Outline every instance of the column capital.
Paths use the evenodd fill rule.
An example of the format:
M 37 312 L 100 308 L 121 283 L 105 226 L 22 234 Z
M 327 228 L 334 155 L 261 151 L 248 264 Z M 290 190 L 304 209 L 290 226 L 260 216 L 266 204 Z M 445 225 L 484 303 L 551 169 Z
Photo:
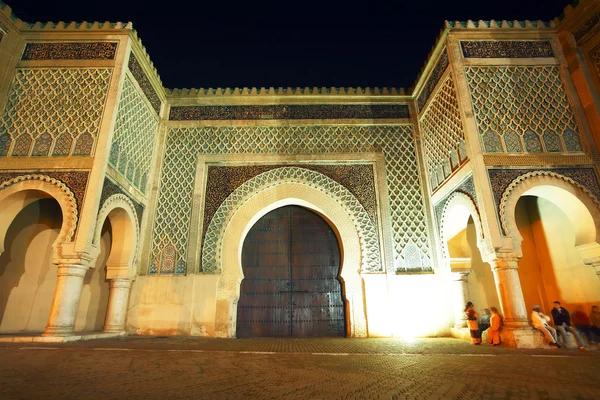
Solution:
M 57 272 L 58 276 L 67 276 L 84 277 L 86 274 L 89 267 L 85 265 L 79 264 L 68 264 L 62 263 L 58 265 L 58 270 Z
M 128 289 L 130 288 L 132 283 L 131 279 L 130 279 L 126 277 L 116 277 L 109 280 L 109 284 L 110 288 L 121 288 Z
M 517 255 L 513 252 L 497 252 L 492 254 L 490 258 L 486 260 L 491 266 L 493 270 L 518 269 L 518 259 Z

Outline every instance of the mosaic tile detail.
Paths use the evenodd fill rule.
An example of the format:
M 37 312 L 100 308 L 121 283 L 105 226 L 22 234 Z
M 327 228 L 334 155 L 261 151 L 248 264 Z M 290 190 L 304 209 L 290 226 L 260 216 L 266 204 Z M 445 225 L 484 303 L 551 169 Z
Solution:
M 134 206 L 137 215 L 137 219 L 139 224 L 140 230 L 141 228 L 142 218 L 145 206 L 136 200 L 124 189 L 119 185 L 111 180 L 107 177 L 105 177 L 101 193 L 100 200 L 100 209 L 107 199 L 113 195 L 117 194 L 121 194 L 127 197 L 131 202 Z
M 440 186 L 452 173 L 467 161 L 466 155 L 461 157 L 459 149 L 460 143 L 464 141 L 464 136 L 457 99 L 452 76 L 448 76 L 420 118 L 420 129 L 426 169 L 430 178 L 431 188 L 433 190 Z M 443 171 L 441 180 L 435 171 Z
M 446 69 L 449 65 L 449 62 L 446 49 L 444 49 L 441 54 L 438 60 L 429 77 L 425 83 L 422 89 L 417 101 L 419 110 L 422 110 L 424 106 Z
M 511 132 L 509 141 L 514 141 L 514 133 L 522 136 L 526 151 L 531 152 L 542 152 L 551 151 L 541 146 L 546 141 L 544 137 L 547 132 L 552 132 L 561 137 L 568 131 L 571 139 L 578 142 L 581 147 L 577 124 L 567 96 L 558 66 L 477 66 L 475 67 L 466 67 L 466 74 L 476 122 L 482 146 L 486 152 L 507 152 L 507 146 L 503 146 L 502 142 L 506 143 L 505 132 Z M 573 151 L 577 146 L 566 148 L 561 145 L 561 152 Z M 490 132 L 500 135 L 500 145 Z M 548 142 L 553 145 L 552 139 Z M 578 137 L 573 138 L 572 133 Z
M 586 21 L 580 28 L 573 33 L 575 40 L 578 41 L 588 33 L 600 20 L 600 12 L 599 12 L 594 15 L 588 19 Z
M 17 172 L 0 172 L 0 184 L 20 176 L 29 175 L 41 174 L 57 180 L 61 182 L 70 189 L 74 196 L 78 210 L 81 210 L 84 202 L 89 172 L 87 171 L 69 171 L 65 172 L 43 171 L 21 171 Z
M 36 138 L 32 152 L 32 156 L 48 156 L 49 151 L 52 144 L 52 139 L 51 135 L 47 133 L 43 133 Z
M 369 164 L 346 165 L 308 164 L 294 164 L 276 165 L 271 164 L 267 165 L 225 166 L 208 165 L 207 174 L 203 224 L 200 245 L 202 246 L 207 228 L 218 208 L 231 193 L 246 182 L 265 172 L 284 167 L 297 167 L 321 173 L 347 189 L 354 195 L 369 216 L 376 229 L 378 225 L 377 204 L 373 165 Z M 201 264 L 198 270 L 202 270 Z
M 123 89 L 120 100 L 109 157 L 109 164 L 122 174 L 131 184 L 142 192 L 146 192 L 145 184 L 150 170 L 152 157 L 157 139 L 158 125 L 157 117 L 147 105 L 142 96 L 136 89 L 130 78 L 126 76 L 124 82 Z
M 75 42 L 73 43 L 27 43 L 22 56 L 22 60 L 114 60 L 118 43 L 114 42 Z
M 562 138 L 565 145 L 566 152 L 581 152 L 583 151 L 579 137 L 579 135 L 575 132 L 573 130 L 567 129 L 563 134 Z
M 554 132 L 552 131 L 548 131 L 546 133 L 545 131 L 543 138 L 544 140 L 544 144 L 547 152 L 561 152 L 562 150 L 562 145 L 561 145 L 559 136 Z
M 550 41 L 546 40 L 536 40 L 532 41 L 460 41 L 462 51 L 465 58 L 550 58 L 554 57 L 554 53 Z
M 359 104 L 337 105 L 333 104 L 297 105 L 256 105 L 224 106 L 175 106 L 170 109 L 169 120 L 175 121 L 198 120 L 276 120 L 299 119 L 387 119 L 410 118 L 408 104 Z
M 226 228 L 237 211 L 246 201 L 260 192 L 284 182 L 291 182 L 315 188 L 333 198 L 343 207 L 354 223 L 360 238 L 362 252 L 362 261 L 361 270 L 367 272 L 381 272 L 382 268 L 377 230 L 368 214 L 348 189 L 322 174 L 302 168 L 294 167 L 284 167 L 265 172 L 249 180 L 234 191 L 220 206 L 208 226 L 202 253 L 202 273 L 214 273 L 219 272 L 222 238 Z M 416 252 L 420 262 L 419 249 L 417 245 L 411 252 Z
M 500 204 L 503 194 L 510 184 L 521 175 L 537 171 L 549 171 L 569 178 L 576 182 L 586 189 L 600 201 L 600 186 L 595 172 L 593 168 L 566 168 L 522 169 L 500 169 L 492 168 L 488 170 L 488 175 L 492 189 L 496 206 L 497 215 L 500 216 Z M 502 227 L 504 235 L 506 233 Z
M 523 153 L 523 147 L 520 136 L 516 133 L 512 131 L 506 131 L 504 134 L 504 140 L 507 152 L 512 153 Z
M 3 156 L 7 156 L 9 151 L 10 145 L 11 147 L 12 141 L 11 136 L 7 133 L 2 133 L 4 134 L 0 134 L 0 157 Z
M 71 150 L 73 139 L 70 133 L 65 132 L 57 136 L 55 145 L 53 151 L 52 156 L 67 156 L 71 154 Z
M 66 133 L 78 138 L 75 153 L 79 155 L 92 155 L 96 137 L 98 133 L 108 90 L 111 73 L 111 69 L 70 69 L 39 68 L 35 69 L 20 69 L 16 71 L 4 111 L 0 119 L 0 135 L 9 134 L 12 140 L 16 140 L 11 155 L 29 155 L 31 143 L 26 142 L 36 140 L 41 134 L 50 135 L 52 139 L 51 149 L 59 136 Z
M 156 92 L 150 81 L 144 72 L 141 66 L 135 56 L 133 52 L 130 55 L 128 66 L 129 70 L 132 74 L 148 100 L 151 104 L 153 109 L 158 116 L 160 114 L 161 104 L 160 98 Z
M 348 126 L 341 125 L 331 126 L 306 126 L 264 127 L 173 127 L 168 130 L 154 223 L 152 230 L 152 249 L 150 255 L 150 263 L 158 263 L 162 251 L 171 240 L 177 251 L 177 266 L 186 263 L 195 174 L 198 157 L 204 154 L 316 154 L 378 152 L 383 153 L 386 165 L 386 174 L 389 196 L 395 259 L 393 269 L 406 267 L 402 254 L 405 246 L 411 240 L 419 246 L 423 266 L 431 266 L 431 258 L 418 172 L 412 126 L 408 125 Z

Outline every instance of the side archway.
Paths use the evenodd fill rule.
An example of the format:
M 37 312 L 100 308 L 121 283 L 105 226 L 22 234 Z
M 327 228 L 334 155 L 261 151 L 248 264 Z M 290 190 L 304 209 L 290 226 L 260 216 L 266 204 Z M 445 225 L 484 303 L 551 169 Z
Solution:
M 529 195 L 544 198 L 557 206 L 565 213 L 575 230 L 575 246 L 582 246 L 600 242 L 600 201 L 588 190 L 570 178 L 551 171 L 535 171 L 520 176 L 511 183 L 504 192 L 501 198 L 499 208 L 500 222 L 505 233 L 512 238 L 513 251 L 518 257 L 522 257 L 522 250 L 521 243 L 523 239 L 518 229 L 515 214 L 517 203 L 521 197 Z
M 109 197 L 104 203 L 98 214 L 92 245 L 94 259 L 100 251 L 99 243 L 104 222 L 108 217 L 112 230 L 112 242 L 109 256 L 106 264 L 107 268 L 107 279 L 111 279 L 116 277 L 127 278 L 134 278 L 136 274 L 136 270 L 139 248 L 139 223 L 136 211 L 134 205 L 128 197 L 122 194 L 116 194 Z
M 272 181 L 256 192 L 250 192 L 228 215 L 224 224 L 218 250 L 219 254 L 215 260 L 217 269 L 221 275 L 217 284 L 216 303 L 215 335 L 219 337 L 234 337 L 236 332 L 237 304 L 240 294 L 240 285 L 243 278 L 241 255 L 244 238 L 252 226 L 263 216 L 274 209 L 288 205 L 298 205 L 318 213 L 331 225 L 338 236 L 341 253 L 341 270 L 340 275 L 347 304 L 347 336 L 360 337 L 367 336 L 367 325 L 363 284 L 360 274 L 366 258 L 360 234 L 356 227 L 356 221 L 337 198 L 319 188 L 299 182 Z M 204 246 L 203 257 L 205 253 L 210 247 Z
M 5 235 L 10 224 L 19 212 L 28 205 L 43 198 L 54 198 L 60 206 L 63 217 L 63 223 L 58 236 L 52 246 L 53 250 L 53 263 L 57 264 L 63 256 L 62 245 L 72 241 L 78 223 L 78 212 L 77 203 L 74 195 L 71 191 L 63 182 L 45 175 L 23 175 L 4 182 L 0 186 L 0 210 L 2 210 L 2 217 L 0 221 L 0 253 L 4 252 Z

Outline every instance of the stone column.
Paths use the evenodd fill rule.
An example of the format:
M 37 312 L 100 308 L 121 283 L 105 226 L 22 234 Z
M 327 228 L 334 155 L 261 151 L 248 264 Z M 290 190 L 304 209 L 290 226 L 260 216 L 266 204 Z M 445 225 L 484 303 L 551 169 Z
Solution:
M 58 278 L 48 323 L 42 336 L 67 336 L 73 334 L 75 321 L 80 300 L 83 284 L 83 280 L 87 271 L 88 267 L 80 264 L 58 264 Z
M 455 320 L 454 325 L 455 328 L 463 328 L 467 326 L 466 317 L 464 310 L 465 304 L 469 300 L 468 277 L 470 271 L 451 272 L 451 294 Z
M 127 278 L 114 278 L 110 280 L 110 287 L 108 304 L 103 332 L 123 332 L 125 329 L 125 324 L 127 308 L 129 297 L 131 284 L 131 280 Z
M 516 257 L 511 256 L 509 257 L 499 257 L 489 261 L 493 272 L 498 296 L 503 316 L 503 324 L 508 327 L 513 328 L 528 327 L 527 311 L 522 290 L 518 273 L 518 262 Z

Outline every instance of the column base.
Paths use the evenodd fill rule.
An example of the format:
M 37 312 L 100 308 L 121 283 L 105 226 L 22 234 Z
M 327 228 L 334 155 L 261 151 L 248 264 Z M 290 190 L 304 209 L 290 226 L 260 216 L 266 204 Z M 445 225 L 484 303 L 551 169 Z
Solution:
M 126 333 L 125 328 L 122 326 L 105 326 L 103 330 L 101 331 L 104 333 Z
M 61 337 L 66 336 L 70 336 L 74 335 L 74 329 L 71 327 L 46 327 L 45 331 L 43 332 L 41 336 L 46 337 L 50 336 Z
M 510 347 L 532 349 L 538 348 L 547 349 L 552 349 L 553 347 L 549 346 L 542 333 L 530 326 L 522 327 L 515 327 L 505 326 L 500 329 L 501 342 Z

